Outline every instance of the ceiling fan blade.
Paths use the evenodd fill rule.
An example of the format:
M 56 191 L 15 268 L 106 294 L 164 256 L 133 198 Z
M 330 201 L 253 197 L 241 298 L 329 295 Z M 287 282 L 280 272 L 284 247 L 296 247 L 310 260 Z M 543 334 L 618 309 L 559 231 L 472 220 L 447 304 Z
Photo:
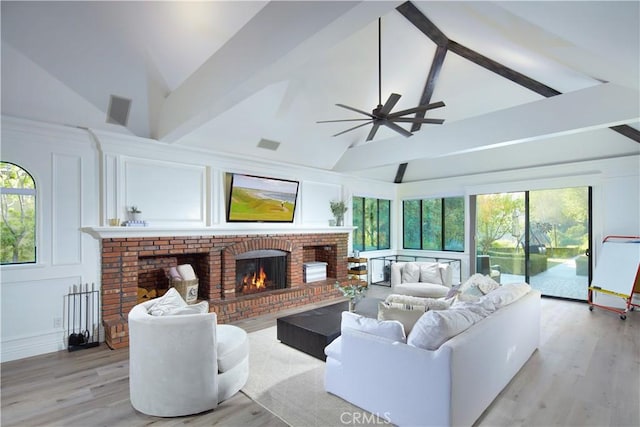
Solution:
M 379 112 L 379 113 L 382 117 L 387 116 L 400 99 L 401 95 L 394 93 L 392 93 L 384 104 Z
M 367 123 L 364 123 L 348 129 L 338 133 L 334 135 L 331 136 L 335 137 L 341 135 L 348 132 L 372 123 L 372 121 L 368 121 Z
M 395 122 L 420 123 L 423 124 L 443 124 L 445 120 L 444 119 L 426 118 L 412 118 L 408 117 L 410 118 L 389 118 L 388 120 Z
M 444 102 L 440 101 L 438 102 L 429 104 L 424 106 L 420 106 L 409 109 L 399 111 L 388 115 L 388 118 L 393 118 L 398 117 L 409 114 L 425 111 L 432 109 L 439 108 L 445 106 Z
M 335 105 L 352 111 L 360 113 L 372 118 L 375 118 L 372 114 L 355 108 L 342 104 L 335 104 Z
M 369 121 L 372 119 L 368 118 L 363 118 L 361 119 L 350 119 L 332 120 L 316 121 L 316 123 L 330 123 L 339 122 L 358 121 Z
M 379 121 L 375 121 L 373 126 L 366 139 L 366 141 L 371 141 L 374 137 L 380 125 L 380 123 Z
M 408 131 L 396 124 L 388 120 L 385 120 L 381 123 L 393 130 L 397 132 L 406 137 L 409 137 L 413 135 L 412 133 Z

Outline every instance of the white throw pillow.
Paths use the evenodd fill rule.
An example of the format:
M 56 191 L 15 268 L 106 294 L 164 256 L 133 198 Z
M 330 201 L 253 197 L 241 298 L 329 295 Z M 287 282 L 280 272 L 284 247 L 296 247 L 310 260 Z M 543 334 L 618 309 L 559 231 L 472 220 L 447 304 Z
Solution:
M 457 310 L 435 310 L 429 311 L 419 318 L 408 337 L 407 344 L 428 350 L 437 350 L 442 344 L 470 327 L 475 323 L 484 317 L 468 309 L 459 309 Z
M 426 283 L 437 284 L 443 284 L 442 279 L 440 268 L 438 263 L 424 263 L 420 265 L 420 282 Z
M 500 287 L 500 284 L 488 276 L 477 273 L 472 275 L 469 279 L 462 284 L 459 289 L 458 300 L 465 301 L 476 301 L 488 293 Z
M 201 301 L 200 303 L 189 305 L 172 310 L 164 315 L 174 315 L 195 314 L 203 314 L 209 312 L 209 303 L 206 301 Z
M 402 267 L 401 283 L 418 283 L 420 280 L 420 268 L 417 264 L 412 262 L 408 262 Z
M 506 284 L 501 286 L 497 289 L 489 293 L 482 298 L 492 302 L 495 306 L 498 309 L 514 302 L 531 291 L 531 286 L 526 283 L 513 283 L 511 284 Z
M 148 313 L 155 316 L 170 315 L 172 311 L 183 308 L 188 306 L 188 305 L 181 296 L 178 291 L 174 288 L 170 288 L 163 296 L 154 300 L 154 304 L 148 308 Z
M 375 319 L 362 316 L 355 313 L 345 311 L 342 314 L 341 330 L 348 328 L 357 330 L 374 335 L 386 338 L 395 341 L 406 342 L 406 337 L 403 325 L 402 323 L 396 320 L 382 321 Z

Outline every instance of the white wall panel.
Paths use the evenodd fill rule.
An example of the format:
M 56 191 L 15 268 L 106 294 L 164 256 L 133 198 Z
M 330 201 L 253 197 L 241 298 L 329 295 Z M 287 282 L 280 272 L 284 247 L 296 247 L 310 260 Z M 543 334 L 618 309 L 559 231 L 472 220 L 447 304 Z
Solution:
M 160 161 L 149 161 L 141 159 L 125 158 L 123 162 L 124 186 L 124 205 L 120 213 L 126 218 L 126 210 L 135 204 L 142 212 L 142 218 L 152 225 L 174 225 L 179 224 L 205 226 L 206 220 L 205 216 L 207 199 L 206 193 L 207 185 L 206 167 Z
M 302 224 L 311 224 L 328 225 L 328 221 L 333 218 L 330 208 L 330 200 L 342 200 L 341 189 L 341 185 L 329 184 L 307 181 L 301 183 L 299 194 L 299 204 L 296 215 L 300 215 Z
M 20 282 L 3 281 L 1 289 L 2 349 L 2 361 L 27 357 L 38 354 L 66 349 L 66 312 L 65 297 L 73 284 L 80 284 L 81 278 L 77 276 L 72 276 L 52 279 L 37 280 Z
M 82 201 L 81 192 L 81 160 L 79 156 L 74 156 L 54 154 L 52 158 L 52 235 L 51 239 L 52 247 L 52 261 L 53 265 L 76 264 L 81 262 L 81 236 L 79 232 L 81 225 L 81 205 Z

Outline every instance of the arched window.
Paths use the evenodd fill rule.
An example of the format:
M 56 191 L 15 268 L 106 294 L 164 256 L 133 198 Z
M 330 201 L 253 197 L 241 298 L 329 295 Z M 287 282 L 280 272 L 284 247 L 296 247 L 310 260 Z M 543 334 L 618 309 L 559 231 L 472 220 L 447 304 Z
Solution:
M 35 231 L 36 225 L 36 192 L 34 179 L 27 171 L 14 164 L 6 162 L 0 162 L 0 200 L 1 208 L 0 235 L 1 242 L 0 251 L 0 264 L 11 264 L 36 263 L 36 235 Z

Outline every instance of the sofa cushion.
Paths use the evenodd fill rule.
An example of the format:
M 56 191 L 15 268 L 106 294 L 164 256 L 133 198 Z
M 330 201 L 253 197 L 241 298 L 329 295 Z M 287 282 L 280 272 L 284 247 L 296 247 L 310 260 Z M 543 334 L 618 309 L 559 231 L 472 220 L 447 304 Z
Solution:
M 401 279 L 401 283 L 416 283 L 420 281 L 421 270 L 419 265 L 413 262 L 407 262 L 402 268 Z
M 444 343 L 453 337 L 464 331 L 483 318 L 483 316 L 475 312 L 468 309 L 436 310 L 429 311 L 419 318 L 408 337 L 407 344 L 428 350 L 437 350 Z
M 167 314 L 173 315 L 196 314 L 201 314 L 209 312 L 209 305 L 208 301 L 201 301 L 200 303 L 184 306 L 171 311 L 171 312 Z
M 439 263 L 422 263 L 419 265 L 420 271 L 420 276 L 419 281 L 426 283 L 438 284 L 442 285 L 443 283 Z
M 357 330 L 374 335 L 380 336 L 395 341 L 406 342 L 406 337 L 403 324 L 397 320 L 381 321 L 371 318 L 367 318 L 358 314 L 345 311 L 342 314 L 341 330 L 348 328 Z

